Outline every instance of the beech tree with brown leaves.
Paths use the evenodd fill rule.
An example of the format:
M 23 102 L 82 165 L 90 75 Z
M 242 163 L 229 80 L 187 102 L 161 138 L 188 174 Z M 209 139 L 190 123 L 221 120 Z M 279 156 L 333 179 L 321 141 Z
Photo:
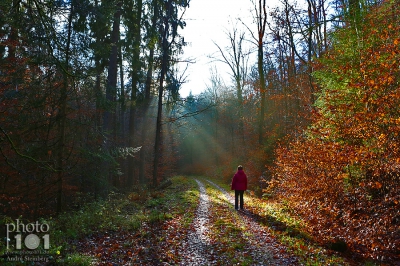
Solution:
M 394 232 L 398 226 L 400 214 L 399 209 L 399 159 L 400 153 L 398 140 L 399 128 L 398 119 L 399 115 L 399 50 L 400 46 L 399 25 L 400 4 L 389 1 L 376 7 L 369 7 L 356 27 L 349 26 L 336 30 L 332 43 L 332 47 L 319 62 L 315 75 L 322 87 L 316 103 L 317 111 L 314 116 L 314 120 L 305 137 L 293 142 L 289 148 L 282 147 L 278 152 L 277 168 L 278 188 L 284 198 L 289 199 L 292 206 L 307 217 L 314 230 L 314 234 L 321 236 L 328 242 L 343 241 L 351 249 L 361 254 L 384 262 L 394 259 L 400 243 Z

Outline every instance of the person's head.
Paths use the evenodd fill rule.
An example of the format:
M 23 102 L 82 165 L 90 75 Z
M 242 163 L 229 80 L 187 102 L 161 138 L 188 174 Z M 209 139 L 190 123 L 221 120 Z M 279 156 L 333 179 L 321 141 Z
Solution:
M 240 165 L 236 168 L 239 170 L 243 170 L 243 166 L 241 165 Z

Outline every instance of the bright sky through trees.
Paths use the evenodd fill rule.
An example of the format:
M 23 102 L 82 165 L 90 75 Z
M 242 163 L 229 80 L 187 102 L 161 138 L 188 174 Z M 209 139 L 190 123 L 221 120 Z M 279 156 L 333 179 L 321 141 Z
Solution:
M 211 67 L 216 66 L 219 74 L 224 78 L 225 83 L 229 84 L 230 82 L 228 74 L 229 68 L 221 62 L 214 62 L 208 56 L 219 56 L 217 48 L 213 41 L 222 47 L 226 47 L 229 43 L 226 34 L 236 25 L 245 30 L 241 23 L 236 19 L 239 18 L 256 31 L 256 25 L 252 24 L 253 20 L 251 11 L 253 7 L 250 0 L 192 0 L 184 16 L 186 22 L 186 26 L 181 32 L 182 35 L 189 44 L 184 49 L 184 58 L 195 58 L 195 63 L 190 65 L 187 71 L 187 83 L 183 84 L 182 88 L 180 92 L 182 97 L 187 96 L 191 90 L 193 94 L 198 94 L 205 90 L 206 86 L 209 81 Z M 268 3 L 268 5 L 272 5 L 274 1 Z M 255 59 L 256 54 L 250 58 Z

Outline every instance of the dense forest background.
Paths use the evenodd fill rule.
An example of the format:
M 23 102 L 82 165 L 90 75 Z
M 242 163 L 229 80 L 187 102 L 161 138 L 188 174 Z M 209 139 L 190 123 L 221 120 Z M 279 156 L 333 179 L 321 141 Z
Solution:
M 400 37 L 400 2 L 393 0 L 317 0 L 297 1 L 283 0 L 275 7 L 267 9 L 265 0 L 249 1 L 255 24 L 234 27 L 225 33 L 231 45 L 227 48 L 217 45 L 214 60 L 229 65 L 232 83 L 225 83 L 216 69 L 198 75 L 210 75 L 207 89 L 199 95 L 180 97 L 179 90 L 186 76 L 178 70 L 178 65 L 188 63 L 183 59 L 185 42 L 179 31 L 185 26 L 184 13 L 190 1 L 166 0 L 73 0 L 69 1 L 3 0 L 0 5 L 0 206 L 3 215 L 17 217 L 21 215 L 34 218 L 79 207 L 83 202 L 103 197 L 114 190 L 125 191 L 157 188 L 160 182 L 177 173 L 215 176 L 229 180 L 238 164 L 244 165 L 254 192 L 259 196 L 272 197 L 283 202 L 308 220 L 311 234 L 317 234 L 323 238 L 343 240 L 356 251 L 380 256 L 399 256 L 400 146 L 400 83 L 399 55 Z

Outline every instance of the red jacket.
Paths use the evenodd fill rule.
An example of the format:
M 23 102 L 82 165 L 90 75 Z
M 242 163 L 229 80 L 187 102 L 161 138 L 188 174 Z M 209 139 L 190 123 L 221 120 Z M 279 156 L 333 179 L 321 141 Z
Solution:
M 231 190 L 247 190 L 247 177 L 243 170 L 238 170 L 234 176 L 232 180 L 231 186 Z

